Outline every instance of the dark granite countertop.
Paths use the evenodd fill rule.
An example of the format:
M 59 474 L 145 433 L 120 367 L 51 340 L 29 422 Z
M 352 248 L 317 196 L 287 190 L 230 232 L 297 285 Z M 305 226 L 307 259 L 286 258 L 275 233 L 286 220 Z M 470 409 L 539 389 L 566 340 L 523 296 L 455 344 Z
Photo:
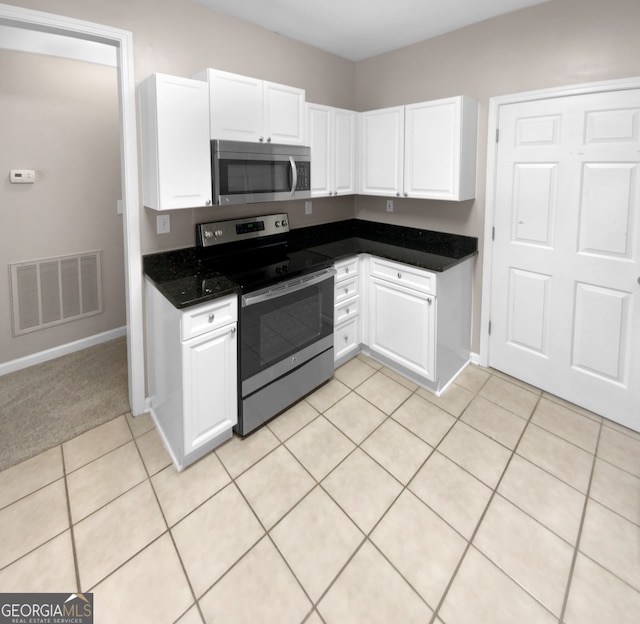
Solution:
M 431 271 L 442 272 L 477 254 L 477 238 L 352 219 L 333 223 L 291 230 L 289 236 L 291 246 L 318 252 L 337 260 L 362 253 L 369 254 L 415 266 Z M 143 269 L 146 276 L 176 308 L 181 309 L 223 296 L 239 292 L 239 286 L 215 270 L 215 263 L 202 260 L 195 247 L 147 255 L 143 259 Z
M 143 270 L 145 275 L 176 308 L 181 309 L 202 303 L 223 296 L 237 293 L 239 289 L 238 285 L 225 277 L 208 264 L 203 262 L 194 247 L 184 249 L 147 255 L 143 256 Z
M 293 230 L 289 233 L 293 245 L 304 247 L 329 256 L 335 260 L 363 253 L 369 254 L 415 266 L 432 271 L 443 272 L 477 253 L 477 238 L 353 219 L 345 221 Z

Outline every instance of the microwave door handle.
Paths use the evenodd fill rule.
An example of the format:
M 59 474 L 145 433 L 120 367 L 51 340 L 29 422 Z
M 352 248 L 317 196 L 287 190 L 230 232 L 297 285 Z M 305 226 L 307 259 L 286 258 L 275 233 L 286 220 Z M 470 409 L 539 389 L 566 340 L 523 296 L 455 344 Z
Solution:
M 289 156 L 289 159 L 292 171 L 292 186 L 290 196 L 294 199 L 295 192 L 297 185 L 297 179 L 298 177 L 297 172 L 297 168 L 294 160 L 292 156 Z

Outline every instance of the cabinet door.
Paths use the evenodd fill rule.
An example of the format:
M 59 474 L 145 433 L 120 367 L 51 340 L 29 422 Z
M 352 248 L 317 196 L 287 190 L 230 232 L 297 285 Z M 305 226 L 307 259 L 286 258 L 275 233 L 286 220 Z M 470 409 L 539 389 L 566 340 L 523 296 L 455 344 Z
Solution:
M 205 206 L 211 204 L 212 199 L 209 130 L 209 98 L 207 85 L 201 81 L 159 74 L 155 74 L 141 84 L 140 90 L 142 123 L 143 177 L 143 188 L 144 206 L 158 210 L 167 210 Z
M 281 144 L 303 144 L 305 136 L 304 114 L 305 110 L 305 94 L 304 90 L 289 86 L 264 81 L 263 85 L 264 93 L 264 116 L 265 124 L 264 141 Z
M 472 198 L 475 194 L 475 170 L 477 115 L 477 106 L 471 98 L 457 97 L 421 103 L 407 106 L 405 113 L 405 132 L 404 187 L 405 194 L 410 197 L 452 200 L 460 200 Z
M 184 455 L 188 454 L 223 432 L 232 428 L 237 422 L 237 362 L 236 345 L 237 339 L 236 322 L 182 343 L 184 404 Z
M 307 108 L 307 141 L 311 149 L 311 193 L 313 197 L 329 196 L 332 192 L 332 181 L 331 177 L 332 169 L 331 111 L 331 107 L 308 103 Z
M 367 195 L 399 196 L 402 189 L 404 130 L 404 107 L 395 107 L 360 113 L 361 156 L 360 177 L 360 193 Z
M 435 297 L 409 289 L 375 278 L 370 279 L 370 293 L 369 348 L 389 358 L 394 362 L 431 380 L 435 380 L 435 311 L 436 301 Z
M 356 149 L 357 113 L 353 111 L 341 109 L 334 109 L 333 114 L 333 194 L 340 195 L 355 194 L 357 189 Z
M 211 139 L 221 139 L 257 142 L 264 138 L 264 116 L 263 81 L 253 78 L 222 71 L 209 69 L 207 73 L 210 95 Z

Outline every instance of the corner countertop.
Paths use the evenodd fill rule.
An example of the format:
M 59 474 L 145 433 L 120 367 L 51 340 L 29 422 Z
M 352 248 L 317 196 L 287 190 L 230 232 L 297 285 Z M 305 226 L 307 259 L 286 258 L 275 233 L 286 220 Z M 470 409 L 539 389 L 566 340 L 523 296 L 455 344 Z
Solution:
M 293 246 L 306 248 L 326 255 L 336 260 L 363 253 L 369 254 L 422 268 L 431 271 L 442 272 L 477 254 L 477 238 L 354 219 L 294 230 L 289 233 Z
M 431 271 L 442 272 L 477 254 L 477 238 L 354 219 L 291 230 L 288 236 L 292 247 L 318 252 L 336 260 L 364 253 L 407 264 Z M 215 270 L 215 262 L 203 262 L 196 247 L 143 256 L 143 273 L 176 308 L 182 309 L 220 297 L 239 292 L 239 286 Z

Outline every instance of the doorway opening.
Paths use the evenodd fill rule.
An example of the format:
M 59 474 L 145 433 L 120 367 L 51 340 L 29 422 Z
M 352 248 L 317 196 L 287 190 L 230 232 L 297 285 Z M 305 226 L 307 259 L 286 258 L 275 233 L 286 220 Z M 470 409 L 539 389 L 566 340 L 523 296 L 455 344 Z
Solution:
M 95 42 L 111 46 L 115 51 L 117 62 L 120 123 L 120 152 L 122 187 L 125 272 L 128 367 L 128 389 L 130 410 L 135 417 L 146 410 L 143 338 L 142 280 L 140 242 L 138 162 L 135 96 L 135 85 L 133 73 L 133 46 L 131 32 L 57 15 L 0 4 L 0 25 L 31 31 L 56 34 L 82 41 Z

